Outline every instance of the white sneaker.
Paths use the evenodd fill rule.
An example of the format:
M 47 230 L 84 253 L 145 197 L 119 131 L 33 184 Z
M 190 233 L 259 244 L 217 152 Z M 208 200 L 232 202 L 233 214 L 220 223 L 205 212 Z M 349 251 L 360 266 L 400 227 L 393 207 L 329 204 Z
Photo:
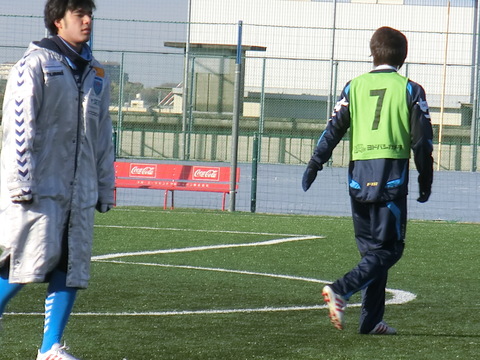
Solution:
M 327 304 L 329 309 L 329 315 L 331 323 L 339 330 L 343 330 L 344 326 L 344 310 L 346 306 L 346 302 L 345 298 L 340 295 L 335 293 L 331 287 L 327 285 L 323 289 L 322 293 L 324 300 Z
M 394 328 L 389 326 L 383 321 L 382 321 L 376 325 L 375 328 L 368 334 L 375 335 L 393 335 L 397 334 L 397 330 Z
M 53 345 L 51 349 L 45 353 L 42 354 L 38 351 L 37 360 L 81 360 L 79 359 L 74 357 L 65 351 L 69 349 L 65 345 L 61 345 L 57 343 Z

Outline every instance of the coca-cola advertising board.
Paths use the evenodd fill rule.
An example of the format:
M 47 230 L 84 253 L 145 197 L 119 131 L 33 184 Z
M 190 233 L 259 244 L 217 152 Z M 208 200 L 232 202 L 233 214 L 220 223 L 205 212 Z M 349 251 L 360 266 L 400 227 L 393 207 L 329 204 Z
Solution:
M 130 166 L 129 176 L 132 177 L 152 178 L 156 178 L 157 172 L 157 165 L 153 164 L 152 164 L 131 163 Z
M 196 180 L 220 181 L 220 168 L 218 167 L 207 167 L 193 166 L 193 171 L 192 180 Z

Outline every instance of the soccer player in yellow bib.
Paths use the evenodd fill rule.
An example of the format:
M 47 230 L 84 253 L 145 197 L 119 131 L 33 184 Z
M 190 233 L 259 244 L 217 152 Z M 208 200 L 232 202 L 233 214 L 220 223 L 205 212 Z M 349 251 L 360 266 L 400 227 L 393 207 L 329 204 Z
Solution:
M 328 306 L 330 319 L 333 325 L 340 330 L 344 328 L 344 310 L 349 299 L 355 292 L 362 291 L 362 305 L 359 328 L 360 334 L 396 334 L 397 330 L 384 322 L 385 298 L 388 270 L 401 258 L 404 248 L 407 217 L 407 200 L 410 150 L 413 150 L 414 161 L 418 172 L 419 194 L 417 201 L 424 203 L 429 199 L 433 177 L 432 128 L 424 89 L 418 84 L 397 73 L 404 63 L 408 46 L 406 37 L 400 31 L 387 27 L 381 27 L 374 32 L 370 42 L 370 46 L 374 69 L 355 78 L 346 84 L 324 131 L 319 140 L 302 179 L 302 188 L 307 191 L 316 178 L 318 172 L 329 159 L 334 149 L 350 127 L 350 160 L 348 172 L 352 214 L 356 243 L 361 256 L 360 263 L 341 278 L 323 288 L 323 297 Z

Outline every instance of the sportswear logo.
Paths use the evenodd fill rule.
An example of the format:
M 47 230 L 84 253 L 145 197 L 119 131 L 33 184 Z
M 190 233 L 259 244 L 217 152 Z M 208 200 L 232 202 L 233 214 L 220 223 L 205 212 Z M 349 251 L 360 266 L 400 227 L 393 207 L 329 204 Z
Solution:
M 425 100 L 420 99 L 420 101 L 418 103 L 419 106 L 422 111 L 426 113 L 429 109 L 427 101 Z
M 25 115 L 23 107 L 25 101 L 21 98 L 15 99 L 14 115 L 15 113 L 15 134 L 16 154 L 17 172 L 20 181 L 26 181 L 30 179 L 29 165 L 27 159 L 27 135 L 26 126 L 24 115 Z M 22 87 L 25 83 L 23 79 L 25 72 L 26 60 L 22 59 L 19 64 L 17 84 L 18 87 Z
M 44 72 L 46 77 L 51 77 L 64 75 L 63 68 L 63 66 L 57 61 L 48 61 L 44 66 Z
M 48 77 L 52 77 L 61 75 L 65 74 L 63 73 L 63 69 L 62 71 L 48 72 L 46 74 Z
M 341 107 L 344 106 L 348 106 L 349 104 L 346 99 L 345 97 L 336 103 L 336 104 L 334 108 L 334 113 L 340 111 Z

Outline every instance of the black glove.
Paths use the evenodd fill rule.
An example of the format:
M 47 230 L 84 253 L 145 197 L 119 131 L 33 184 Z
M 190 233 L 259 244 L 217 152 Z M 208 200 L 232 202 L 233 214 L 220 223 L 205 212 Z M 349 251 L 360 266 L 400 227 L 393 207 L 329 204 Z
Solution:
M 304 191 L 307 191 L 316 178 L 317 177 L 317 173 L 323 169 L 323 166 L 312 160 L 310 160 L 305 171 L 303 175 L 302 182 L 302 187 Z
M 427 202 L 431 194 L 431 189 L 425 190 L 420 189 L 420 195 L 417 199 L 417 200 L 419 203 L 423 203 Z
M 105 213 L 109 211 L 114 206 L 111 204 L 102 204 L 99 200 L 96 205 L 96 210 L 101 213 Z

